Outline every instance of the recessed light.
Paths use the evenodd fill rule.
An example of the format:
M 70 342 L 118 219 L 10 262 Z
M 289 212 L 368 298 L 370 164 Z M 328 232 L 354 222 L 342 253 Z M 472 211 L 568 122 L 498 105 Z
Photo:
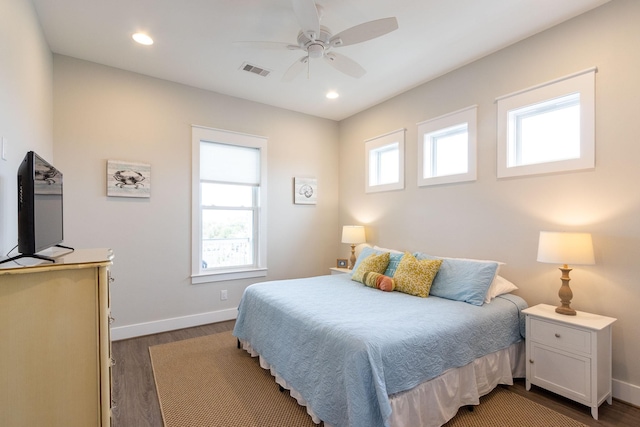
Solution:
M 140 44 L 145 45 L 152 45 L 153 43 L 153 39 L 147 35 L 143 33 L 136 33 L 132 35 L 133 40 Z
M 335 99 L 339 97 L 339 95 L 338 93 L 334 91 L 331 91 L 327 93 L 326 96 L 328 99 Z

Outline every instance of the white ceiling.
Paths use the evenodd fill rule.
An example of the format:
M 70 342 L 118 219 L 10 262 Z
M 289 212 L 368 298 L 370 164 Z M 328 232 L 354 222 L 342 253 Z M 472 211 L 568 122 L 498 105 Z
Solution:
M 295 44 L 299 28 L 290 0 L 33 0 L 48 43 L 53 52 L 245 99 L 335 120 L 340 120 L 418 85 L 603 4 L 608 0 L 316 0 L 324 11 L 321 23 L 336 33 L 366 21 L 395 16 L 400 29 L 376 39 L 334 50 L 356 61 L 368 71 L 360 80 L 344 75 L 320 59 L 311 59 L 308 78 L 305 71 L 291 82 L 284 82 L 280 79 L 292 63 L 303 55 L 302 51 L 258 49 L 232 43 L 240 41 L 275 41 Z M 136 31 L 147 32 L 156 42 L 151 46 L 142 46 L 132 41 L 131 36 Z M 245 62 L 273 71 L 267 78 L 240 70 Z M 341 96 L 335 100 L 325 99 L 327 90 L 337 90 Z

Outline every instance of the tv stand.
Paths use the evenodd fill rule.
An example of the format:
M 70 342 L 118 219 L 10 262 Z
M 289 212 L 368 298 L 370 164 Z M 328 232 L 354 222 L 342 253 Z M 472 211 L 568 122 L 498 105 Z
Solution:
M 0 260 L 0 264 L 15 261 L 19 259 L 28 258 L 37 259 L 51 262 L 56 264 L 56 259 L 53 257 L 37 254 L 21 254 L 14 256 L 4 260 Z M 53 246 L 74 251 L 74 248 L 62 245 L 57 244 Z

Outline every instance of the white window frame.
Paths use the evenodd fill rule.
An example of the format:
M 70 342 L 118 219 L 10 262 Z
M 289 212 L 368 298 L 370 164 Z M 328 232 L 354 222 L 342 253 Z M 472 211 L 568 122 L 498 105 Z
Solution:
M 477 104 L 460 110 L 418 123 L 418 171 L 417 186 L 424 186 L 473 181 L 477 180 Z M 463 173 L 446 175 L 432 175 L 431 170 L 431 164 L 426 164 L 425 159 L 426 150 L 433 151 L 433 147 L 432 140 L 429 136 L 454 127 L 464 125 L 465 123 L 467 127 L 467 172 Z
M 191 278 L 192 284 L 260 277 L 267 276 L 267 199 L 267 138 L 264 137 L 223 130 L 192 125 L 192 251 Z M 257 257 L 254 266 L 240 268 L 235 266 L 227 269 L 202 270 L 201 238 L 202 234 L 201 225 L 200 159 L 200 142 L 210 142 L 255 148 L 260 149 L 260 176 L 258 216 L 257 247 L 256 253 Z
M 497 98 L 497 174 L 498 178 L 503 178 L 591 169 L 595 168 L 595 74 L 598 69 L 594 67 L 552 81 Z M 540 103 L 565 96 L 575 93 L 580 93 L 580 158 L 553 161 L 540 163 L 510 166 L 509 161 L 513 148 L 514 142 L 509 133 L 509 112 L 523 107 Z
M 404 164 L 405 142 L 405 129 L 401 129 L 369 139 L 365 141 L 365 193 L 371 193 L 404 189 Z M 370 160 L 371 152 L 396 143 L 398 144 L 398 180 L 392 183 L 375 185 L 370 182 L 370 168 L 374 166 L 370 164 Z

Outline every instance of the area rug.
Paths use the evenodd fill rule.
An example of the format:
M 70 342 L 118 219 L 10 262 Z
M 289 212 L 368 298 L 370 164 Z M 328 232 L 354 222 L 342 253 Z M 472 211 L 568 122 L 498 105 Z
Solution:
M 236 339 L 228 332 L 149 347 L 159 401 L 165 426 L 172 427 L 317 427 L 303 408 L 286 392 L 281 392 L 270 373 L 260 367 L 256 358 L 252 358 L 244 351 L 236 348 Z M 463 408 L 446 426 L 451 427 L 496 427 L 501 426 L 538 427 L 551 426 L 584 427 L 583 424 L 500 387 L 481 399 L 481 404 L 471 412 Z

